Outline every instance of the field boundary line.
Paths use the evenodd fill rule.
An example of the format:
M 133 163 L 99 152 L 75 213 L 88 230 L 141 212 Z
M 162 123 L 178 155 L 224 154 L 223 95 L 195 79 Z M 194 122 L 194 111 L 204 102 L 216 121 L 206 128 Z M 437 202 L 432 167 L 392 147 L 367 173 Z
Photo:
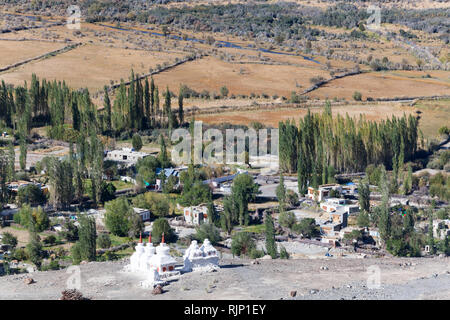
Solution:
M 42 59 L 64 53 L 74 49 L 83 44 L 81 43 L 76 43 L 53 51 L 31 58 L 12 64 L 5 67 L 0 68 L 0 73 L 3 72 L 7 71 L 14 68 L 21 66 L 28 63 Z
M 192 108 L 184 110 L 186 117 L 191 117 L 197 115 L 216 114 L 221 113 L 238 112 L 242 112 L 255 110 L 268 111 L 273 111 L 281 109 L 304 109 L 323 108 L 325 101 L 321 101 L 314 103 L 299 104 L 291 103 L 277 103 L 253 104 L 241 106 L 225 106 L 205 108 Z M 373 101 L 358 101 L 357 104 L 364 105 L 373 105 L 385 102 L 410 102 L 411 107 L 419 100 L 433 100 L 450 99 L 450 95 L 445 95 L 443 96 L 432 96 L 410 97 L 380 98 Z M 351 101 L 337 102 L 330 101 L 331 106 L 339 106 L 352 105 Z

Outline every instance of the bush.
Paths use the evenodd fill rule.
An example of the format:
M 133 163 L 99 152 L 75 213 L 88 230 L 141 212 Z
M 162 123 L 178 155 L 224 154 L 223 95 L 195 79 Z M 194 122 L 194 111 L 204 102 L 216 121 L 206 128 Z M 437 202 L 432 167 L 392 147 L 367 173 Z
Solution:
M 17 248 L 13 251 L 12 258 L 19 261 L 23 261 L 28 259 L 28 257 L 25 249 L 21 248 Z
M 244 255 L 249 256 L 251 251 L 256 249 L 256 245 L 250 233 L 246 232 L 239 232 L 232 238 L 231 251 L 234 256 L 239 256 Z
M 111 240 L 109 235 L 105 233 L 103 233 L 99 235 L 97 239 L 97 246 L 103 249 L 112 247 L 111 246 Z
M 46 198 L 41 188 L 36 185 L 32 184 L 19 188 L 17 195 L 17 201 L 19 205 L 21 205 L 25 203 L 32 205 L 37 205 L 42 204 L 46 202 Z
M 170 209 L 170 203 L 168 197 L 164 194 L 160 194 L 152 192 L 149 192 L 139 195 L 132 200 L 135 207 L 143 208 L 151 210 L 152 215 L 159 217 L 163 217 L 169 215 Z
M 286 227 L 290 229 L 296 222 L 296 218 L 294 213 L 290 211 L 291 212 L 281 212 L 279 215 L 278 221 L 281 226 Z
M 6 233 L 3 233 L 2 242 L 3 244 L 11 246 L 13 248 L 15 248 L 16 247 L 18 242 L 17 237 L 16 237 L 12 234 L 8 232 L 4 232 Z
M 208 239 L 212 244 L 216 244 L 217 243 L 221 240 L 220 233 L 219 229 L 217 228 L 212 224 L 208 223 L 205 223 L 200 225 L 200 226 L 196 228 L 196 233 L 195 237 L 198 241 L 202 242 L 206 239 Z
M 115 199 L 115 196 L 116 188 L 112 183 L 108 183 L 104 181 L 103 181 L 101 186 L 100 201 L 102 203 Z
M 152 242 L 154 243 L 158 243 L 162 241 L 162 234 L 164 233 L 165 242 L 167 243 L 176 241 L 176 236 L 173 229 L 170 226 L 166 218 L 159 218 L 153 222 L 151 236 L 152 234 Z
M 256 248 L 252 248 L 254 249 L 251 249 L 249 253 L 249 257 L 252 259 L 255 259 L 263 257 L 265 254 L 266 253 L 262 250 L 257 250 Z
M 289 259 L 289 254 L 284 246 L 280 246 L 280 258 L 283 259 Z
M 44 244 L 48 245 L 52 245 L 56 244 L 57 240 L 55 236 L 54 235 L 50 235 L 43 240 Z
M 304 236 L 302 237 L 312 238 L 317 236 L 320 235 L 320 231 L 316 224 L 315 219 L 311 218 L 305 218 L 300 221 L 300 223 L 293 224 L 292 230 L 296 233 L 301 234 Z
M 81 261 L 81 250 L 80 245 L 77 241 L 71 248 L 71 252 L 72 260 L 73 264 L 78 265 Z
M 356 91 L 355 91 L 353 95 L 353 99 L 356 101 L 361 101 L 362 99 L 362 94 L 360 92 Z
M 133 135 L 132 140 L 132 144 L 133 148 L 137 151 L 141 150 L 143 146 L 142 140 L 139 134 L 137 134 L 137 133 Z

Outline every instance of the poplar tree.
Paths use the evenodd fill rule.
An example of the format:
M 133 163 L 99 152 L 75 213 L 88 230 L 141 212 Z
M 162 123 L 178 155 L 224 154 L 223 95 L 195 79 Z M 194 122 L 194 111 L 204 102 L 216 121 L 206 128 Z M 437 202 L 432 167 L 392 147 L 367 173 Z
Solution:
M 96 240 L 97 236 L 96 231 L 96 223 L 93 217 L 90 217 L 85 214 L 81 214 L 79 217 L 79 221 L 80 225 L 78 229 L 79 242 L 78 240 L 80 255 L 83 260 L 92 261 L 96 261 Z
M 265 230 L 266 244 L 265 242 L 267 254 L 271 256 L 273 259 L 277 258 L 277 249 L 275 241 L 275 229 L 273 219 L 271 215 L 272 214 L 266 214 L 265 219 Z
M 283 174 L 280 174 L 280 179 L 279 184 L 276 189 L 276 195 L 279 203 L 280 211 L 281 212 L 283 212 L 285 210 L 286 202 L 286 189 L 284 183 L 284 178 Z
M 184 116 L 183 105 L 183 101 L 184 95 L 183 88 L 184 87 L 180 86 L 178 98 L 178 117 L 179 123 L 181 126 L 184 122 Z
M 105 119 L 107 131 L 110 131 L 112 128 L 112 123 L 111 108 L 111 104 L 108 92 L 108 88 L 106 85 L 104 88 L 104 104 L 106 115 L 105 114 Z

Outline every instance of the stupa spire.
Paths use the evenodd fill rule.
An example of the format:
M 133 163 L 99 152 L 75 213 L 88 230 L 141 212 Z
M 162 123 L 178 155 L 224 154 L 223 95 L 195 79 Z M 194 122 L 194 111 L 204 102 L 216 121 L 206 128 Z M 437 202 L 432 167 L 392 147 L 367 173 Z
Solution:
M 164 233 L 162 233 L 162 238 L 161 243 L 165 243 Z
M 139 243 L 142 243 L 142 231 L 140 234 L 140 238 Z

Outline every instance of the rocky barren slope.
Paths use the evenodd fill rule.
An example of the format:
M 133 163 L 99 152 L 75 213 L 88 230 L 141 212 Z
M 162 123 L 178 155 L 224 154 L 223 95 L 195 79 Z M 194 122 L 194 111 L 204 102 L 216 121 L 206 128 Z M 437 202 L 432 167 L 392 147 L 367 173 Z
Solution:
M 84 296 L 93 299 L 243 299 L 450 299 L 450 257 L 429 259 L 372 258 L 364 259 L 344 258 L 280 260 L 259 260 L 225 259 L 220 262 L 221 268 L 218 272 L 206 273 L 187 273 L 164 287 L 164 293 L 160 295 L 152 295 L 152 290 L 140 288 L 139 283 L 144 277 L 122 271 L 123 267 L 128 264 L 127 260 L 113 262 L 89 263 L 80 266 L 81 284 L 80 290 Z M 5 276 L 0 278 L 0 300 L 9 299 L 59 299 L 63 290 L 67 289 L 67 280 L 73 275 L 64 270 Z M 379 266 L 381 285 L 379 289 L 371 289 L 367 288 L 368 270 L 372 266 Z M 33 278 L 34 283 L 27 285 L 25 278 Z

